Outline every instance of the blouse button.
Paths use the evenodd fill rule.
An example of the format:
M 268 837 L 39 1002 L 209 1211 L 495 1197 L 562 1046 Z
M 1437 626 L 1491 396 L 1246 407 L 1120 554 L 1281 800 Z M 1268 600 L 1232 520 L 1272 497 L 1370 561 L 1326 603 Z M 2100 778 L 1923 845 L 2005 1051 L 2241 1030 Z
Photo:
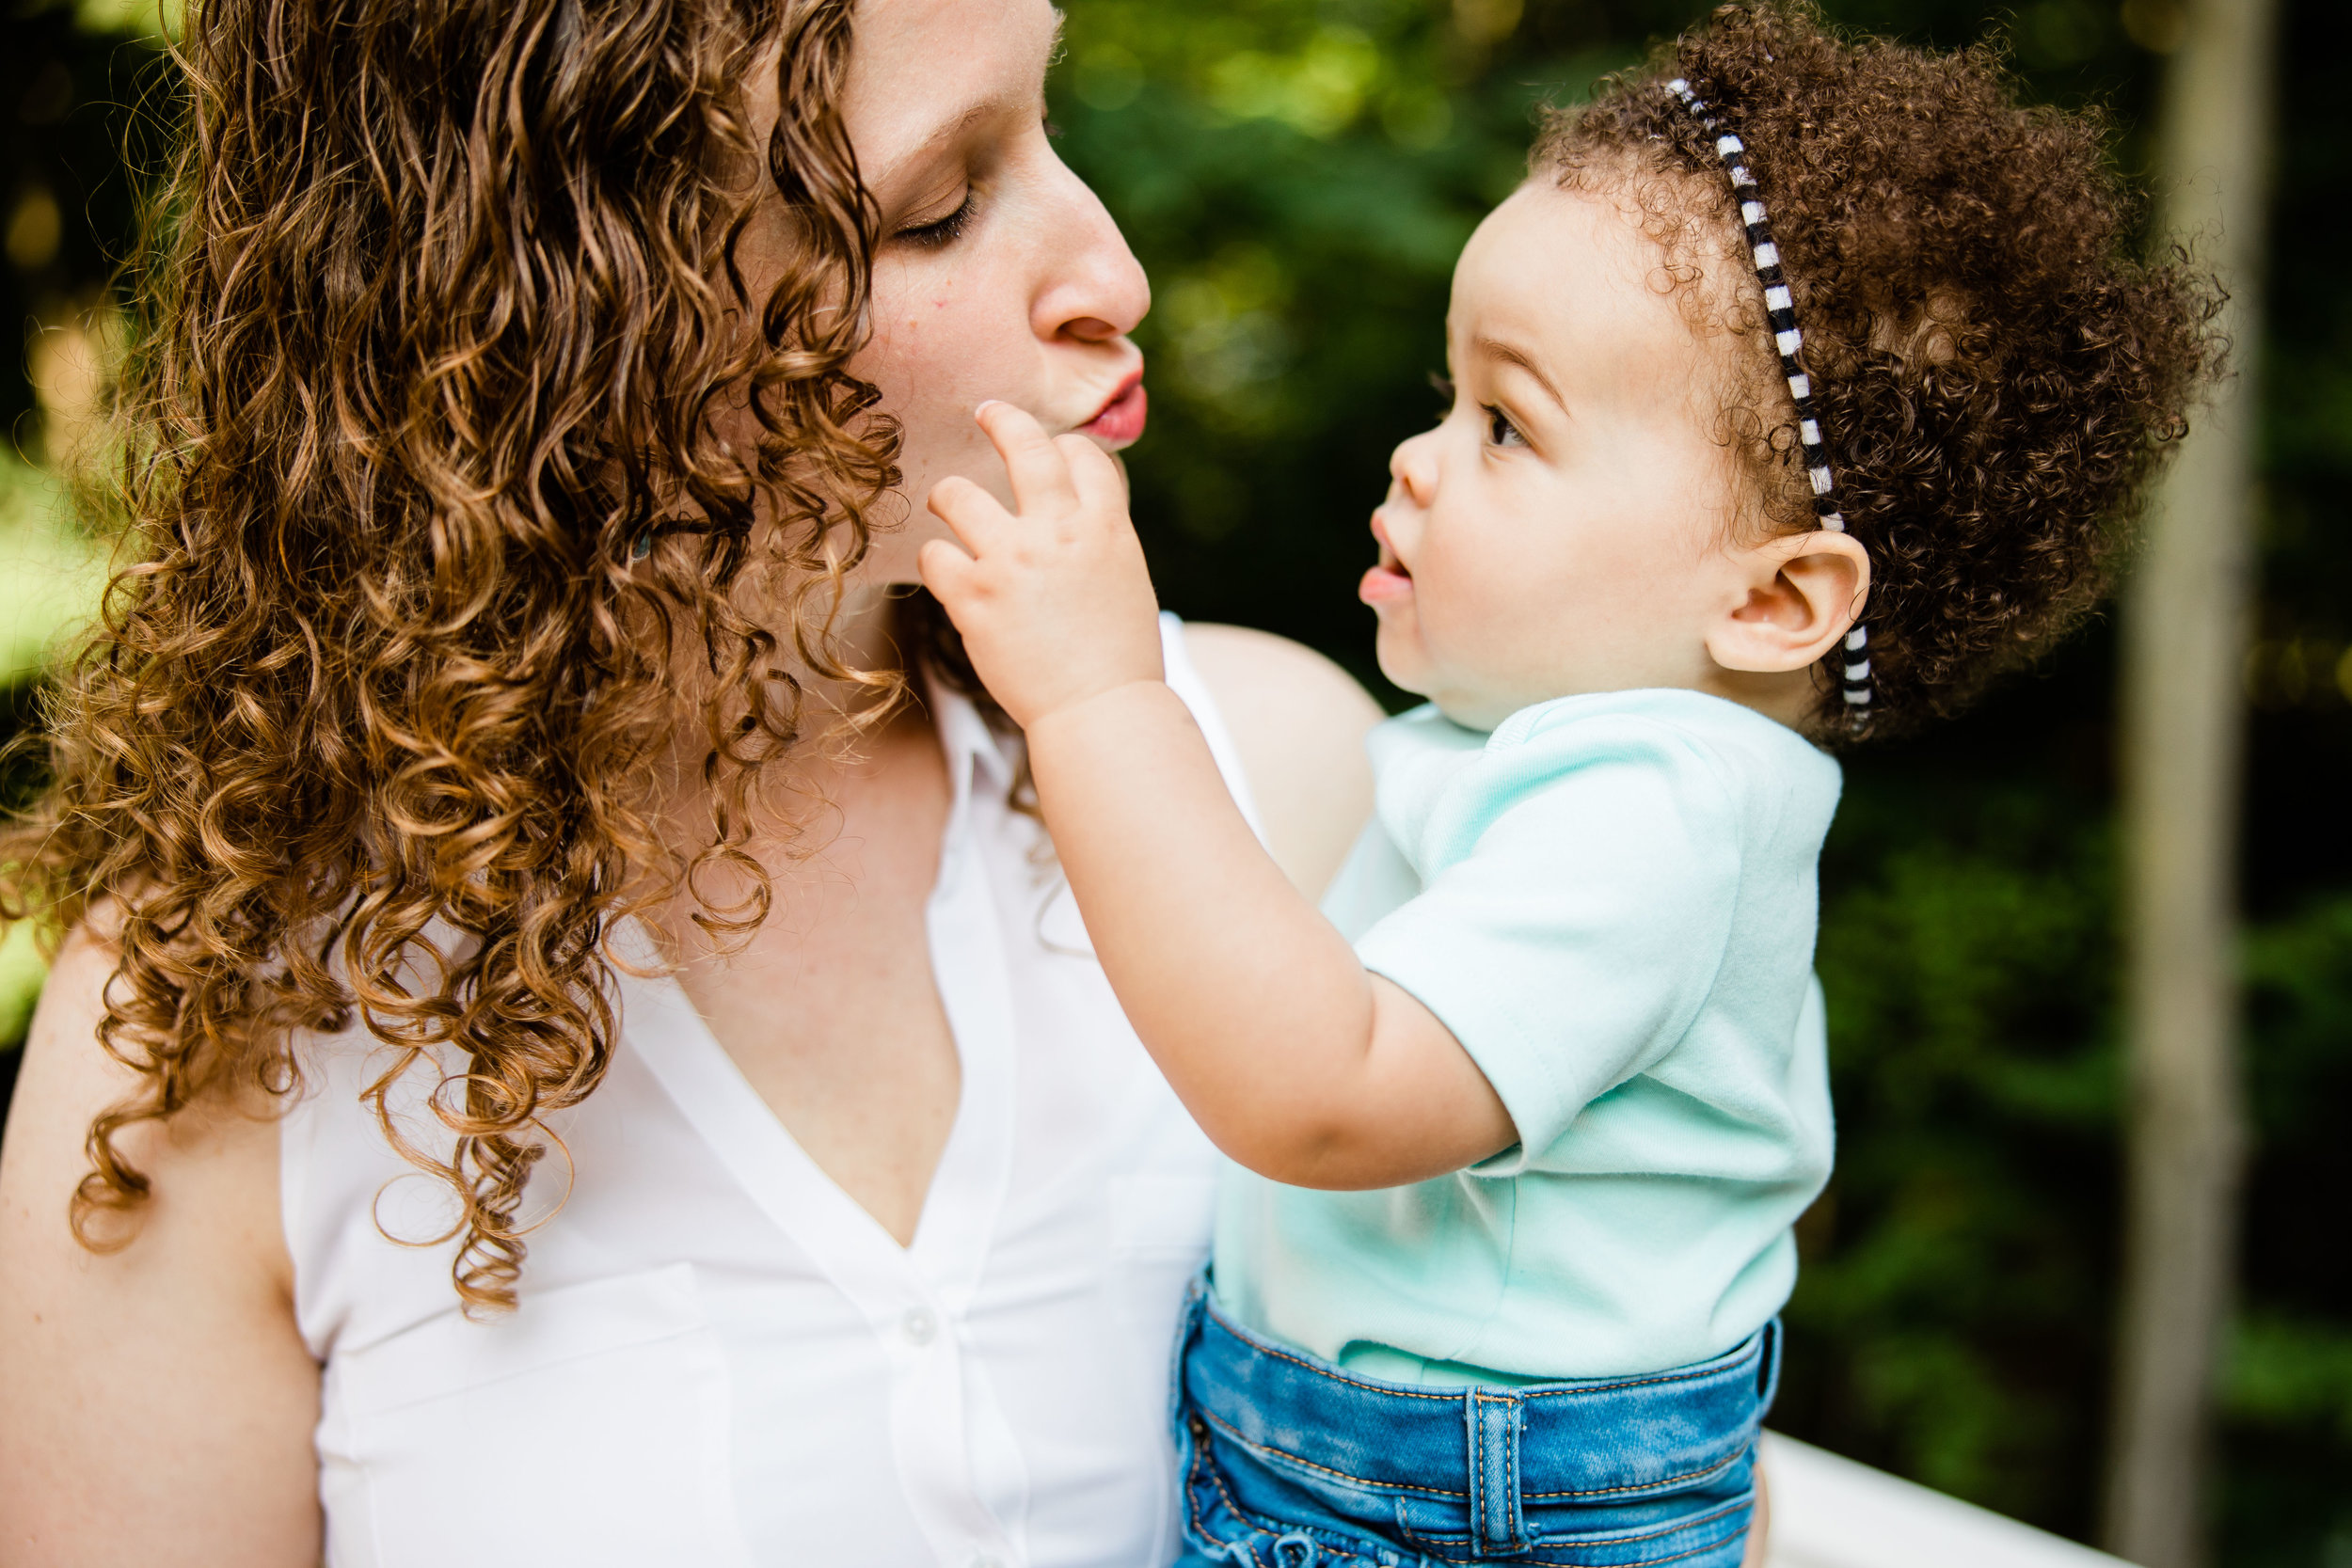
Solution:
M 934 1313 L 927 1307 L 917 1307 L 909 1309 L 901 1318 L 899 1326 L 902 1338 L 909 1345 L 918 1348 L 926 1346 L 933 1340 L 938 1331 L 938 1322 Z

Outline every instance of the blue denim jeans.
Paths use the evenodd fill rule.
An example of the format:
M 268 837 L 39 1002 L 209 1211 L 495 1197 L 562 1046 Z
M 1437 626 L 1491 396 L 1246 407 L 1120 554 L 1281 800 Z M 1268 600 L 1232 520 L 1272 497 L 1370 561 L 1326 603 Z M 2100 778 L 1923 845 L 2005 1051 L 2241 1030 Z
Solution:
M 1371 1380 L 1260 1338 L 1223 1318 L 1197 1281 L 1180 1335 L 1174 1411 L 1183 1493 L 1185 1548 L 1179 1568 L 1402 1568 L 1492 1560 L 1593 1568 L 1674 1563 L 1678 1568 L 1740 1568 L 1754 1496 L 1753 1453 L 1758 1426 L 1775 1389 L 1779 1348 L 1776 1323 L 1717 1359 L 1660 1373 L 1513 1387 L 1422 1388 Z

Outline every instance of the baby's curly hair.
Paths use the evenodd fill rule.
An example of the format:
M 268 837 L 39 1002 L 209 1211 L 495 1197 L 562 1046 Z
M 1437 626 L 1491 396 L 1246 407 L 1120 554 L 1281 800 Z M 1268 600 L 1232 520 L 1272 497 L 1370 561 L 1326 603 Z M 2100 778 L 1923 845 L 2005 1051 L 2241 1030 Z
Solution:
M 2022 105 L 1995 50 L 1936 53 L 1836 34 L 1805 0 L 1761 0 L 1717 9 L 1708 25 L 1659 48 L 1644 67 L 1606 80 L 1589 104 L 1548 115 L 1531 159 L 1533 170 L 1573 189 L 1635 191 L 1648 230 L 1668 248 L 1678 282 L 1719 270 L 1729 326 L 1754 347 L 1731 387 L 1726 430 L 1764 488 L 1766 516 L 1790 532 L 1820 526 L 1800 462 L 1794 406 L 1779 375 L 1736 207 L 1714 140 L 1666 87 L 1682 77 L 1744 143 L 1788 273 L 1843 515 L 1874 567 L 1867 611 L 1876 696 L 1867 734 L 1881 737 L 1958 711 L 1999 673 L 2048 649 L 2104 595 L 2163 452 L 2186 432 L 2188 405 L 2222 353 L 2213 324 L 2222 296 L 2178 251 L 2152 264 L 2136 252 L 2140 207 L 2107 158 L 2103 117 Z M 1817 728 L 1825 738 L 1845 734 L 1836 652 L 1821 666 Z

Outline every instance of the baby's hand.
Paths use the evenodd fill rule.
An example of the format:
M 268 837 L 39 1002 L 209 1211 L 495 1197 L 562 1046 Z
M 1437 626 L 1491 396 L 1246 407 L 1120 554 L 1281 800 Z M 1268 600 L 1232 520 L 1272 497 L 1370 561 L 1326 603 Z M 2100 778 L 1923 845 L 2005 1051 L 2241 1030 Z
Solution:
M 959 477 L 942 481 L 928 500 L 966 548 L 940 539 L 925 544 L 919 557 L 922 580 L 946 608 L 961 635 L 978 676 L 1009 716 L 1025 727 L 1119 686 L 1163 679 L 1156 600 L 1126 506 L 1123 482 L 1111 458 L 1086 436 L 1052 437 L 1025 411 L 998 401 L 981 405 L 976 417 L 1005 459 L 1019 512 L 1015 515 L 977 484 Z

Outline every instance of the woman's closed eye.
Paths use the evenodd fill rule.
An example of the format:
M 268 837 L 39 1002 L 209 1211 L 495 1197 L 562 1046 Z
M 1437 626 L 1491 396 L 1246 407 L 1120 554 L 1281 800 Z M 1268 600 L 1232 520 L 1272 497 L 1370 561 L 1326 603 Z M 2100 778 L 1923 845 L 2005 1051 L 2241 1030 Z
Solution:
M 967 187 L 961 201 L 953 211 L 935 220 L 900 229 L 891 238 L 921 249 L 940 249 L 954 244 L 968 230 L 977 211 L 977 188 Z
M 1523 435 L 1506 413 L 1494 404 L 1481 405 L 1488 422 L 1487 436 L 1490 445 L 1499 447 L 1524 446 L 1528 444 Z

